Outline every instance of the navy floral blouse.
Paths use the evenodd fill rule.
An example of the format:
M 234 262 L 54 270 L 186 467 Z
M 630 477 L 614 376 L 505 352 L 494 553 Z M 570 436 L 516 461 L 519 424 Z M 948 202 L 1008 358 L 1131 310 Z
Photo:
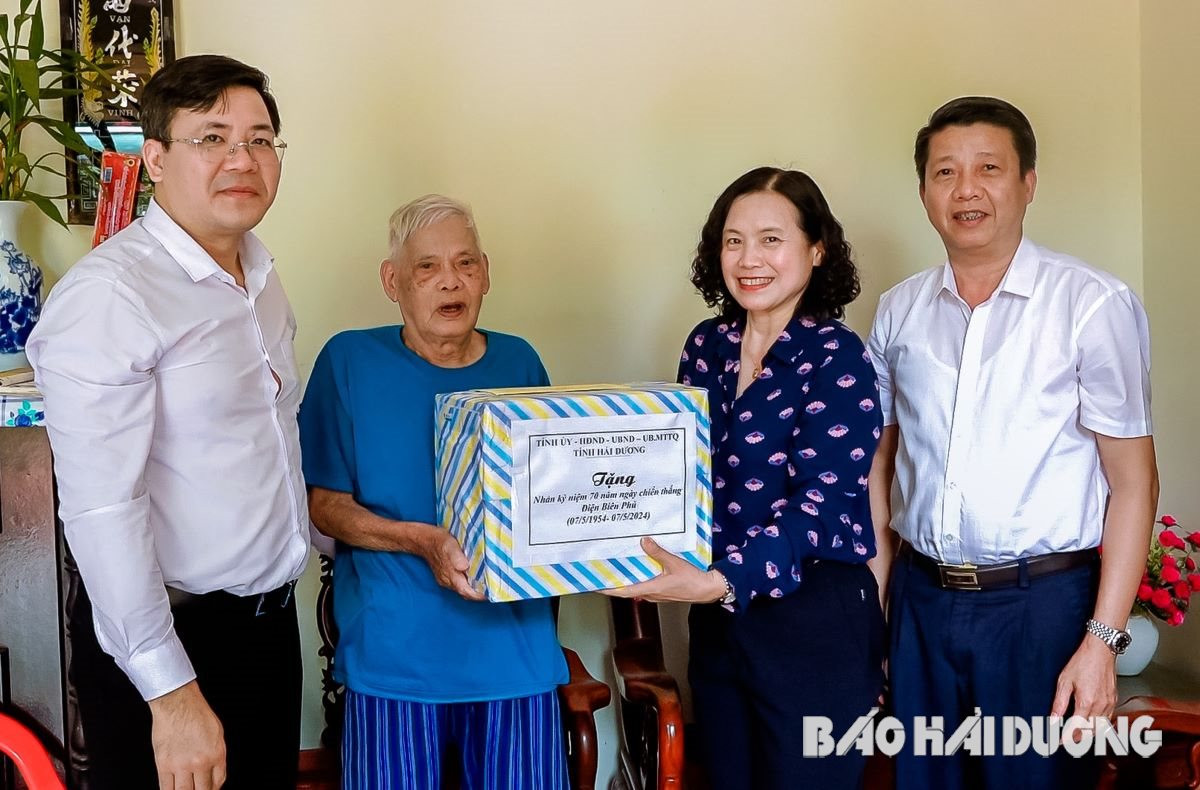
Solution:
M 737 608 L 745 608 L 755 596 L 781 597 L 799 587 L 804 559 L 814 558 L 863 564 L 876 553 L 867 489 L 868 474 L 882 425 L 876 376 L 861 339 L 841 322 L 793 319 L 764 357 L 762 373 L 736 398 L 741 352 L 740 322 L 714 318 L 697 325 L 686 343 L 679 366 L 679 382 L 708 389 L 710 403 L 714 493 L 714 564 L 735 588 Z

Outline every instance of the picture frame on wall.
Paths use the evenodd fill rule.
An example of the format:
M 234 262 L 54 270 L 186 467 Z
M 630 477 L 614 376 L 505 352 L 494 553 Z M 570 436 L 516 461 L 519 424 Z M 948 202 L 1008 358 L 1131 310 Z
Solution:
M 153 73 L 175 58 L 173 0 L 60 0 L 61 45 L 75 49 L 91 61 L 105 61 L 114 82 L 124 87 L 92 90 L 64 99 L 64 117 L 93 149 L 93 157 L 68 152 L 67 170 L 68 223 L 90 225 L 94 222 L 98 196 L 97 176 L 100 154 L 103 150 L 139 154 L 143 140 L 138 113 L 138 103 L 142 88 Z M 145 201 L 139 201 L 138 214 L 143 210 Z

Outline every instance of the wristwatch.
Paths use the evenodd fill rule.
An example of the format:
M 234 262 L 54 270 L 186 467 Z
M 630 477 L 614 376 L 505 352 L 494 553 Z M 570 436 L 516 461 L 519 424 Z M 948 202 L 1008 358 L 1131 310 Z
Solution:
M 1133 641 L 1129 631 L 1119 630 L 1093 619 L 1089 619 L 1086 624 L 1087 631 L 1098 638 L 1107 645 L 1114 655 L 1122 655 Z

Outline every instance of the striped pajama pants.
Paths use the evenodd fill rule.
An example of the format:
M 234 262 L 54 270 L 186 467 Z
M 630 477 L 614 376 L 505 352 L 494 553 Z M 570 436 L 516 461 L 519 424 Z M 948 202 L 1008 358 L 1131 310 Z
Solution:
M 475 702 L 432 704 L 381 698 L 347 690 L 342 755 L 342 790 L 439 790 L 446 746 L 454 745 L 462 757 L 463 790 L 566 790 L 569 786 L 560 710 L 556 690 L 521 698 Z

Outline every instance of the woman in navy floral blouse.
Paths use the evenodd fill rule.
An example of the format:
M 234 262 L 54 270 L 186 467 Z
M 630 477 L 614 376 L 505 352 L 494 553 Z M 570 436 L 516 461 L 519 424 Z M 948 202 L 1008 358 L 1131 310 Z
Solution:
M 858 276 L 841 228 L 816 184 L 804 173 L 763 167 L 741 176 L 719 196 L 703 229 L 692 269 L 692 281 L 719 315 L 698 325 L 685 341 L 678 380 L 708 390 L 712 423 L 714 502 L 714 565 L 706 574 L 645 539 L 642 545 L 665 569 L 659 577 L 611 594 L 696 603 L 690 614 L 690 680 L 710 783 L 717 788 L 848 788 L 861 786 L 864 759 L 854 749 L 844 757 L 804 757 L 802 716 L 828 716 L 835 740 L 875 704 L 883 685 L 884 624 L 875 579 L 866 564 L 876 551 L 866 483 L 881 427 L 876 378 L 861 339 L 838 320 L 859 292 Z

